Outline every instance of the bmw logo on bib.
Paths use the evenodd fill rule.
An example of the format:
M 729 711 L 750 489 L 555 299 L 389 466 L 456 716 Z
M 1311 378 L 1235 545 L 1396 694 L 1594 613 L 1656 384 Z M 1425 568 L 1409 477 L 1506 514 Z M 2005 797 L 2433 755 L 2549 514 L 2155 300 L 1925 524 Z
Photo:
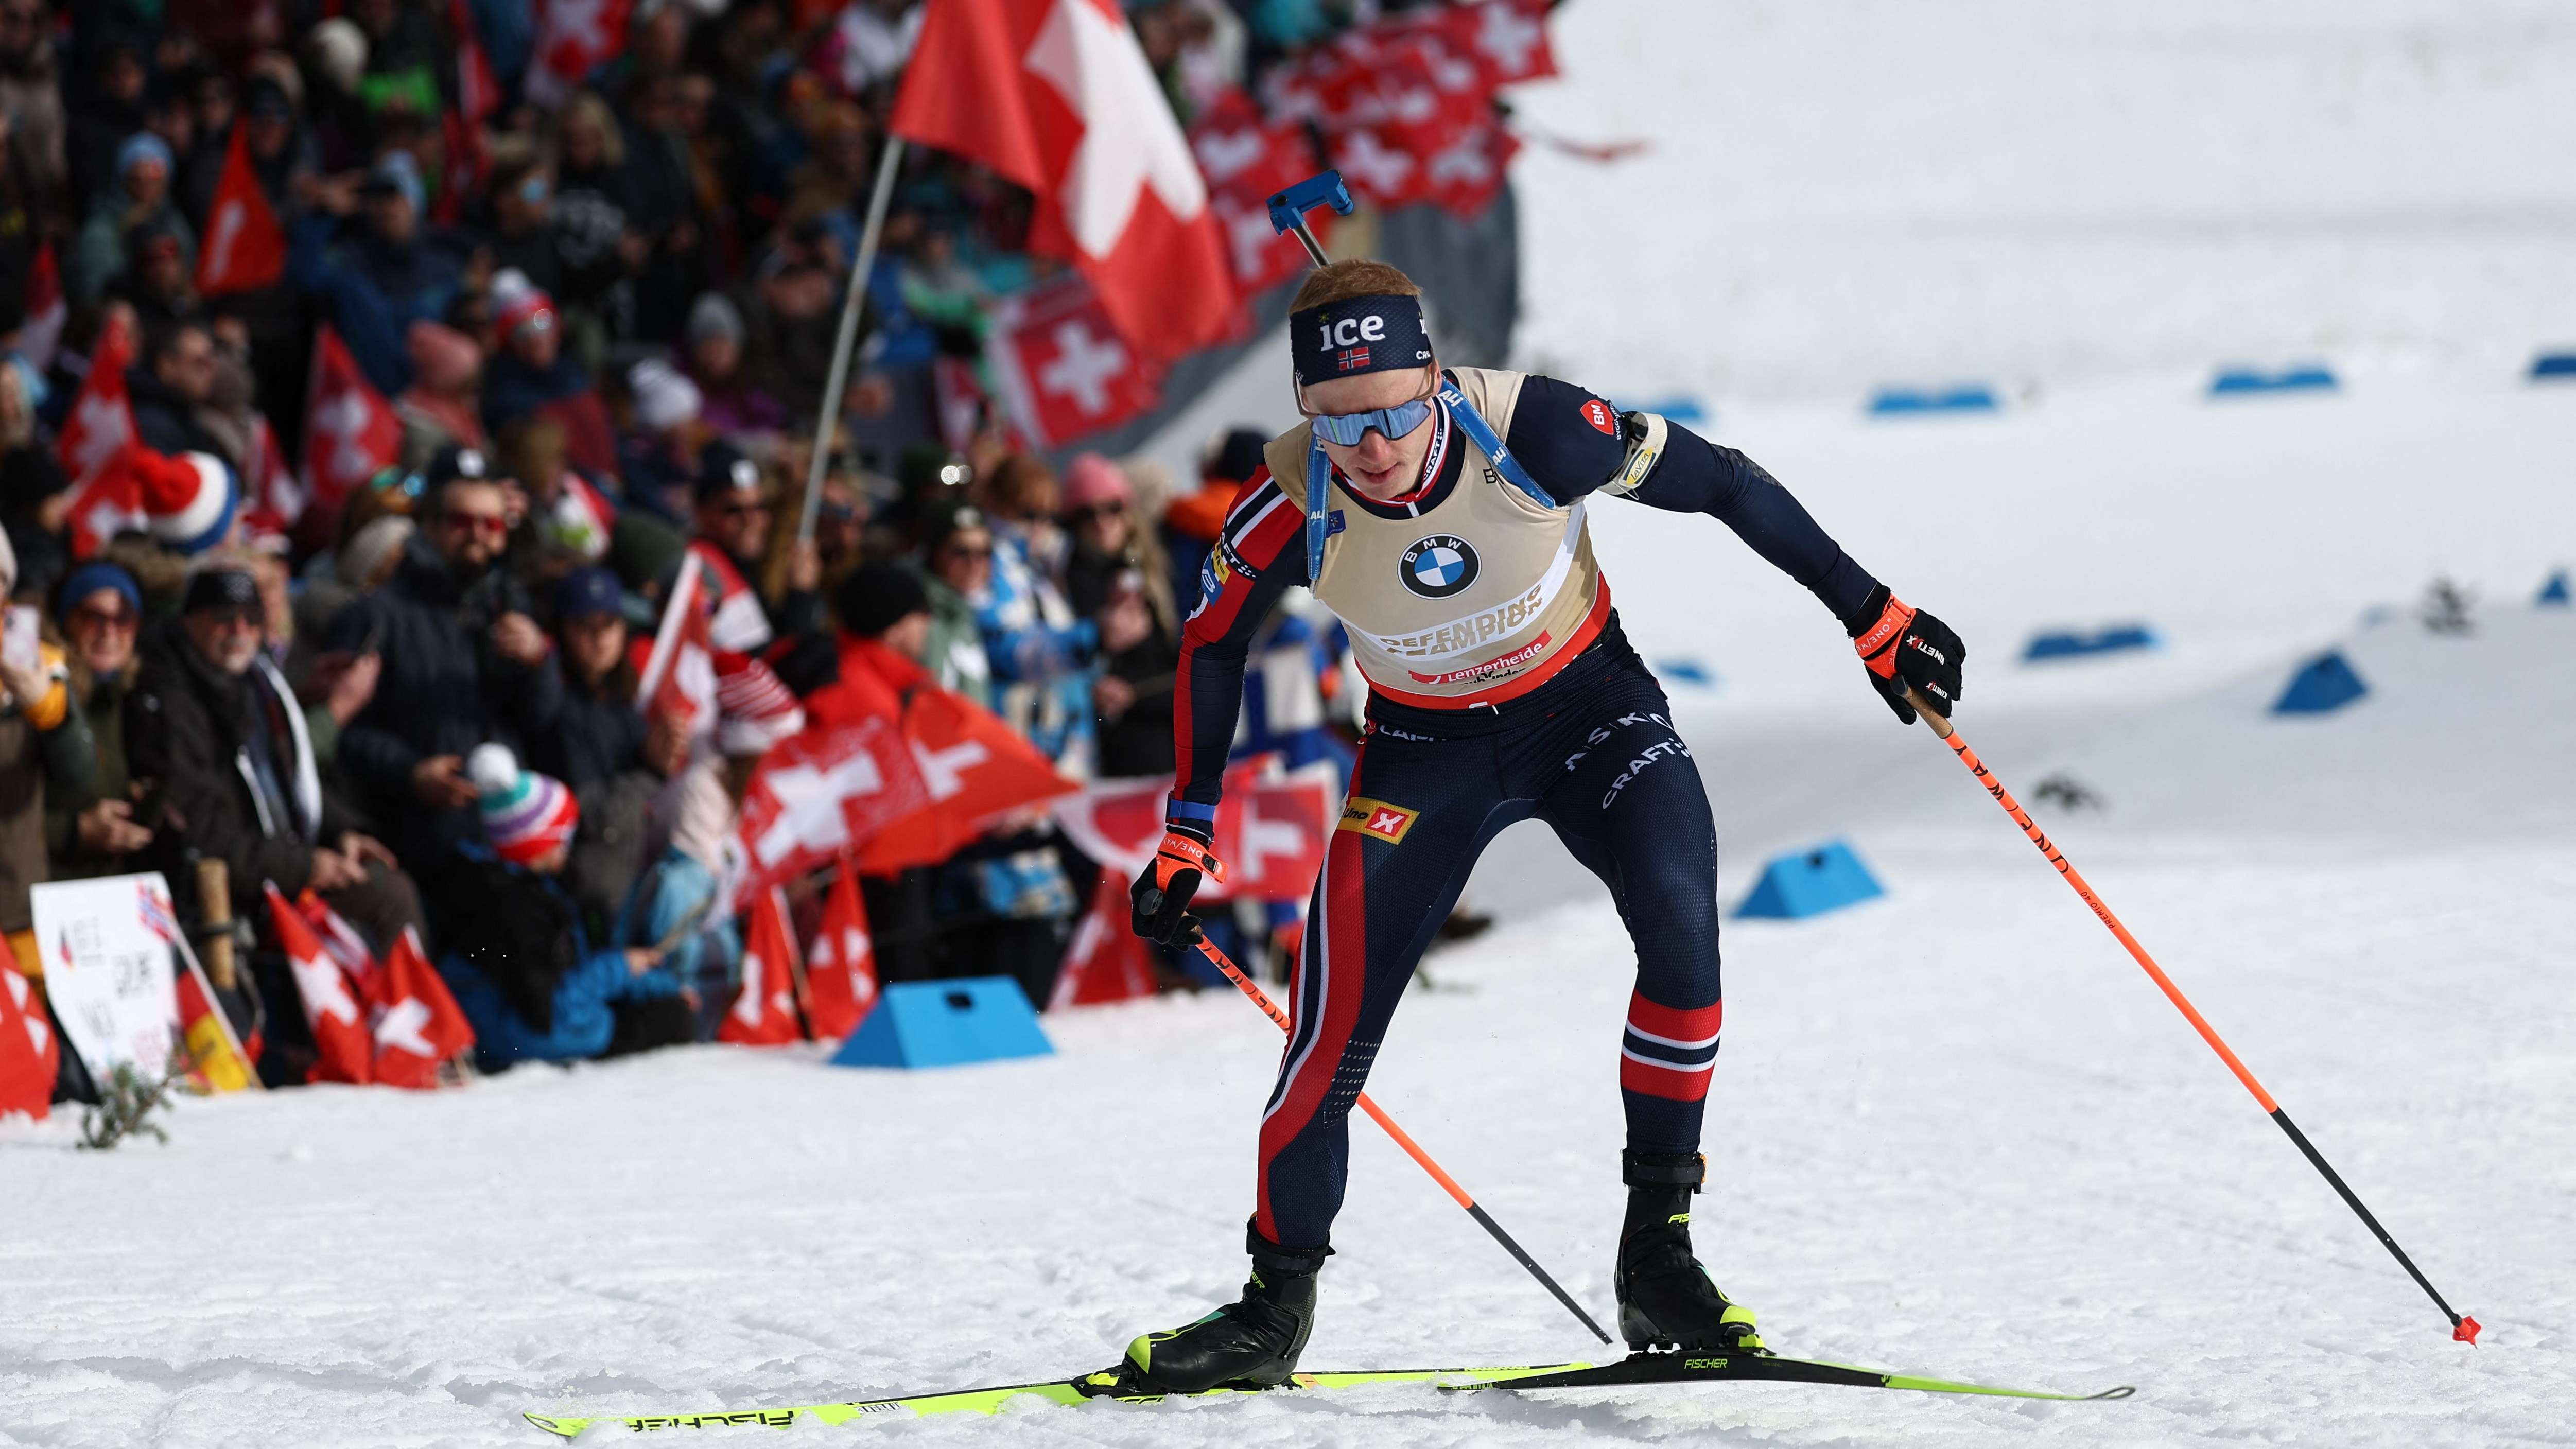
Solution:
M 1403 583 L 1412 593 L 1429 598 L 1446 598 L 1459 593 L 1471 585 L 1479 572 L 1478 554 L 1466 540 L 1452 535 L 1433 535 L 1416 542 L 1403 555 L 1398 567 Z

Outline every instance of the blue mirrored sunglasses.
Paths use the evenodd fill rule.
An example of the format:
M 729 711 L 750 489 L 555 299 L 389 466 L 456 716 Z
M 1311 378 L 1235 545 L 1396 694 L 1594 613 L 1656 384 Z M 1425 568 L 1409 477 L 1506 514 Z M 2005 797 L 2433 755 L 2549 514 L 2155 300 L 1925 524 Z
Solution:
M 1429 418 L 1433 405 L 1428 399 L 1417 399 L 1390 407 L 1346 415 L 1318 414 L 1310 416 L 1314 432 L 1326 440 L 1342 446 L 1357 446 L 1369 430 L 1377 430 L 1390 440 L 1403 438 L 1421 426 Z

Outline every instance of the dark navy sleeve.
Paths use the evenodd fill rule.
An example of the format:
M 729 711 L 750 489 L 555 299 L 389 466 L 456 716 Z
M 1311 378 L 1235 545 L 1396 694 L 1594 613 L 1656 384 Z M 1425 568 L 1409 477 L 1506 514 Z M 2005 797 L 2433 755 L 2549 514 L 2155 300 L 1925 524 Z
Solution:
M 1709 442 L 1677 424 L 1668 424 L 1666 447 L 1651 473 L 1629 496 L 1650 506 L 1673 512 L 1705 512 L 1722 521 L 1761 556 L 1818 597 L 1847 626 L 1879 582 L 1844 552 L 1785 487 L 1741 452 Z
M 1306 584 L 1304 513 L 1264 469 L 1247 482 L 1231 508 L 1200 576 L 1201 598 L 1184 625 L 1174 696 L 1176 782 L 1167 812 L 1172 822 L 1210 832 L 1238 720 L 1250 640 L 1290 585 Z
M 1533 374 L 1523 380 L 1506 443 L 1541 486 L 1562 503 L 1588 494 L 1614 479 L 1625 461 L 1626 445 L 1619 416 L 1609 403 L 1582 388 L 1548 377 Z
M 1628 496 L 1665 511 L 1706 513 L 1720 520 L 1770 563 L 1815 594 L 1843 622 L 1856 613 L 1878 582 L 1842 551 L 1784 486 L 1741 452 L 1711 443 L 1677 424 L 1668 424 L 1666 446 L 1651 474 Z M 1584 388 L 1533 374 L 1522 384 L 1507 443 L 1539 482 L 1562 502 L 1589 494 L 1612 480 L 1625 464 L 1627 442 L 1618 412 Z

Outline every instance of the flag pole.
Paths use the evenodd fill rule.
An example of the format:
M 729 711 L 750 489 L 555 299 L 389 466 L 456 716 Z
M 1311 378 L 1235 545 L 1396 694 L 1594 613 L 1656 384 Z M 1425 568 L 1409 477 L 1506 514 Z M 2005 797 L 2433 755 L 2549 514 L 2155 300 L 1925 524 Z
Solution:
M 851 272 L 817 424 L 796 537 L 799 543 L 810 542 L 815 534 L 822 488 L 832 447 L 834 429 L 842 411 L 849 370 L 868 281 L 879 246 L 893 185 L 902 163 L 906 143 L 901 135 L 889 135 L 881 155 L 856 259 Z

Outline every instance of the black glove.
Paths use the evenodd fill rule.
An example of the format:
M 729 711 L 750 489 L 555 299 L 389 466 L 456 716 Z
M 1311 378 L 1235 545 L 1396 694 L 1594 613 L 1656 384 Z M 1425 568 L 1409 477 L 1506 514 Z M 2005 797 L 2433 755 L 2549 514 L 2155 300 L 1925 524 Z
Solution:
M 1954 631 L 1932 614 L 1906 606 L 1883 584 L 1876 586 L 1858 611 L 1844 621 L 1874 687 L 1904 725 L 1917 722 L 1917 711 L 1906 699 L 1908 687 L 1918 692 L 1946 719 L 1954 709 L 1961 694 L 1965 646 Z
M 1166 945 L 1184 944 L 1197 938 L 1200 923 L 1186 909 L 1203 880 L 1224 881 L 1224 866 L 1203 840 L 1177 829 L 1168 829 L 1155 856 L 1131 887 L 1131 927 L 1136 934 Z

